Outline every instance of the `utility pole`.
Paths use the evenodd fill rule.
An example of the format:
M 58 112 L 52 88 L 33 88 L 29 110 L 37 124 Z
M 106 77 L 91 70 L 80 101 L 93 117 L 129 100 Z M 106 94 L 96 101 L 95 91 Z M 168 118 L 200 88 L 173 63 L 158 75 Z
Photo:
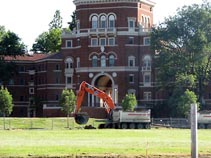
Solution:
M 197 104 L 195 103 L 193 104 L 191 104 L 191 117 L 190 115 L 191 119 L 191 158 L 198 158 L 198 135 L 197 131 L 198 133 L 197 128 Z

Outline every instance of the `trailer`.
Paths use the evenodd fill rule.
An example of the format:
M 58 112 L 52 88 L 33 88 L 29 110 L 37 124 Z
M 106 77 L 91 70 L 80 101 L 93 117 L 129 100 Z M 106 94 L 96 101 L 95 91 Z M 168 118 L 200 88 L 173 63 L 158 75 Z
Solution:
M 200 129 L 204 129 L 211 128 L 211 111 L 199 111 L 197 115 L 198 123 L 198 128 Z
M 120 110 L 116 111 L 117 110 L 113 111 L 113 112 L 111 121 L 106 124 L 105 127 L 108 126 L 123 129 L 150 129 L 151 127 L 151 117 L 150 119 L 151 114 L 151 110 L 149 108 L 148 110 L 134 111 L 124 111 Z

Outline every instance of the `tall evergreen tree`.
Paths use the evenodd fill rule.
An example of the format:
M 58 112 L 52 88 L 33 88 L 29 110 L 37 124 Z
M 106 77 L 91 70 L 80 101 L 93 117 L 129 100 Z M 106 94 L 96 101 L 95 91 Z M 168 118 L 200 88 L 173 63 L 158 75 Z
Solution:
M 62 18 L 60 14 L 60 11 L 58 10 L 56 10 L 54 16 L 53 20 L 49 23 L 49 30 L 56 29 L 62 29 Z
M 69 26 L 69 28 L 72 32 L 75 27 L 76 29 L 76 12 L 74 11 L 71 16 L 72 20 L 71 22 L 68 22 Z

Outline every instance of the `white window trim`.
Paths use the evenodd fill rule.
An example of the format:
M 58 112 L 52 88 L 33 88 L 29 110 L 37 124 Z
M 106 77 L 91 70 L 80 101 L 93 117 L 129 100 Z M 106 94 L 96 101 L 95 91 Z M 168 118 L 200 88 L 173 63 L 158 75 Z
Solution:
M 144 92 L 143 95 L 143 99 L 146 101 L 150 101 L 152 98 L 152 93 L 150 92 Z M 149 96 L 150 96 L 150 97 L 149 98 Z
M 150 46 L 150 37 L 144 37 L 143 41 L 145 42 L 143 43 L 145 47 L 146 46 Z M 149 40 L 149 43 L 146 43 L 146 40 Z
M 108 39 L 108 45 L 110 46 L 114 46 L 115 44 L 115 38 L 113 37 L 109 38 Z M 113 43 L 111 44 L 110 44 L 109 40 L 110 42 L 111 39 L 113 39 Z
M 98 38 L 91 38 L 91 46 L 98 46 Z M 96 40 L 96 45 L 93 45 L 94 42 L 92 41 Z
M 66 48 L 72 48 L 73 47 L 73 43 L 72 40 L 66 40 L 66 46 L 65 44 Z M 71 42 L 71 47 L 68 46 L 68 42 Z
M 136 18 L 132 17 L 128 17 L 128 27 L 129 31 L 134 31 L 135 30 L 135 26 Z M 133 27 L 130 27 L 130 23 L 132 20 L 133 24 Z
M 128 66 L 130 67 L 135 67 L 135 57 L 133 56 L 129 56 L 128 59 Z M 134 65 L 130 66 L 130 61 L 134 62 L 133 63 L 133 64 Z
M 34 94 L 34 88 L 29 88 L 29 94 Z
M 106 38 L 100 38 L 99 41 L 99 45 L 102 46 L 106 46 Z M 105 40 L 105 45 L 100 44 L 103 42 L 100 40 Z
M 129 83 L 134 83 L 135 81 L 134 75 L 135 76 L 136 75 L 132 74 L 129 74 Z M 130 81 L 130 77 L 133 77 L 133 81 Z
M 73 76 L 71 76 L 73 75 L 69 76 L 70 75 L 66 76 L 66 85 L 74 84 L 73 83 Z M 70 77 L 71 79 L 71 83 L 68 83 L 68 78 Z
M 143 80 L 144 86 L 151 86 L 151 74 L 149 73 L 145 73 L 143 76 Z M 146 82 L 145 80 L 145 76 L 149 76 L 149 82 Z

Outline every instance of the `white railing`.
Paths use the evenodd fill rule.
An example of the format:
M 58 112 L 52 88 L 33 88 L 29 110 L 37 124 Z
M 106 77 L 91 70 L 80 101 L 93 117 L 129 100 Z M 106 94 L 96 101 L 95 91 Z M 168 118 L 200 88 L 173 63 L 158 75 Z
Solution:
M 96 34 L 94 35 L 103 34 L 116 34 L 116 28 L 93 28 L 89 29 L 89 34 Z
M 143 66 L 142 69 L 142 71 L 151 71 L 151 66 Z

